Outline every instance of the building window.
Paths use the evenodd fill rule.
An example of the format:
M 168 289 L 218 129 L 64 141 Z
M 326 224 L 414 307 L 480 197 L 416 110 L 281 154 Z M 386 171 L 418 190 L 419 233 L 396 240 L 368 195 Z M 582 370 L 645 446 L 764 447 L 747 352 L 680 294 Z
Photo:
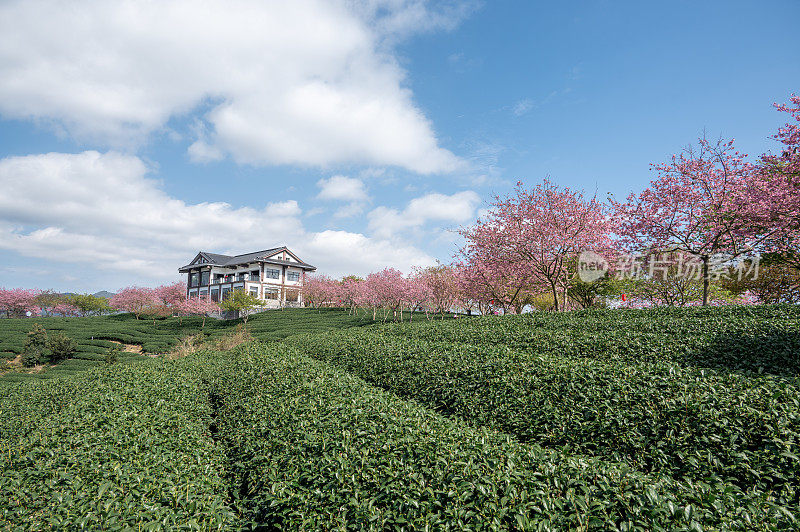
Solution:
M 291 271 L 287 272 L 287 281 L 299 281 L 300 279 L 300 273 L 298 272 L 294 272 Z
M 237 275 L 237 281 L 244 281 L 245 279 L 245 273 L 243 272 L 239 272 Z
M 269 268 L 270 269 L 265 269 L 265 277 L 271 279 L 279 279 L 280 277 L 280 271 L 279 269 L 275 269 Z
M 197 286 L 198 282 L 198 274 L 196 273 L 191 273 L 189 276 L 189 285 L 190 287 L 194 286 Z
M 210 293 L 211 295 L 211 301 L 215 302 L 219 302 L 219 289 L 212 289 Z
M 257 270 L 252 270 L 251 272 L 250 270 L 249 276 L 250 280 L 254 281 L 258 281 L 259 279 L 259 271 Z
M 250 287 L 249 291 L 251 296 L 258 298 L 259 296 L 259 291 L 258 287 Z
M 190 290 L 189 293 L 189 298 L 193 298 L 197 296 L 197 290 Z
M 221 290 L 220 299 L 220 300 L 224 301 L 227 297 L 228 294 L 230 290 L 228 288 L 224 288 Z
M 276 300 L 279 299 L 279 290 L 276 288 L 265 288 L 264 291 L 264 299 Z
M 208 290 L 206 289 L 200 289 L 200 290 L 199 294 L 201 299 L 206 299 L 208 295 Z
M 201 280 L 200 285 L 204 286 L 209 284 L 210 273 L 209 271 L 205 271 L 201 273 Z
M 291 289 L 286 291 L 286 301 L 289 302 L 297 302 L 299 298 L 299 291 L 297 290 L 291 290 Z

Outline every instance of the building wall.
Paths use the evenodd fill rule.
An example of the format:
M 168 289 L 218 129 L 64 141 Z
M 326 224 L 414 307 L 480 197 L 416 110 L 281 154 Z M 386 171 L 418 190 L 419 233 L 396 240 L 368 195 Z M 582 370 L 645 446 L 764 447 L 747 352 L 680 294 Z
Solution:
M 301 305 L 303 301 L 302 292 L 304 273 L 302 268 L 285 265 L 275 265 L 267 263 L 250 263 L 250 265 L 229 269 L 211 265 L 209 280 L 211 282 L 207 296 L 211 297 L 211 290 L 220 289 L 220 298 L 222 288 L 228 288 L 232 290 L 232 285 L 249 290 L 252 286 L 257 288 L 258 297 L 265 301 L 265 306 L 279 306 L 286 301 L 287 290 L 297 290 L 298 295 L 296 303 Z M 259 279 L 253 283 L 248 274 L 248 280 L 243 283 L 236 280 L 240 273 L 249 273 L 255 270 L 259 270 Z M 279 300 L 265 299 L 265 289 L 279 289 Z M 200 290 L 205 290 L 207 286 L 187 288 L 187 293 L 190 297 L 198 295 Z M 217 275 L 232 276 L 233 280 L 225 283 L 215 283 L 214 281 Z M 265 271 L 269 269 L 278 270 L 279 274 L 278 279 L 266 278 Z M 294 260 L 290 255 L 285 254 L 286 260 Z M 295 277 L 291 274 L 296 274 L 296 280 L 289 280 Z M 187 273 L 187 287 L 189 275 Z

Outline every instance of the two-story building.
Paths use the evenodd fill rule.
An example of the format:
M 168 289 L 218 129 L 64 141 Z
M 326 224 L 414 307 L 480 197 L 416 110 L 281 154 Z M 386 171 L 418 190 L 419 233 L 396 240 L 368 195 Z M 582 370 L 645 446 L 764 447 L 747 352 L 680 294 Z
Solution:
M 303 307 L 303 286 L 306 273 L 317 269 L 313 266 L 306 263 L 284 246 L 265 250 L 233 256 L 204 252 L 200 251 L 189 264 L 180 268 L 178 272 L 187 274 L 187 297 L 209 298 L 216 302 L 222 301 L 233 290 L 242 289 L 264 301 L 264 307 Z

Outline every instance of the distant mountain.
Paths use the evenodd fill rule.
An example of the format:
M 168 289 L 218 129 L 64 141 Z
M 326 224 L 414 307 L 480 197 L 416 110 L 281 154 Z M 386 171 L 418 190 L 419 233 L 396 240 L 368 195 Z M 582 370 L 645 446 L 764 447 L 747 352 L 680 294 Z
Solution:
M 104 298 L 109 299 L 115 295 L 115 294 L 108 291 L 103 290 L 93 294 L 96 297 Z
M 103 290 L 92 294 L 93 296 L 103 298 L 109 299 L 115 295 L 115 293 Z M 69 292 L 65 292 L 57 294 L 63 296 L 71 296 L 76 295 L 79 293 Z

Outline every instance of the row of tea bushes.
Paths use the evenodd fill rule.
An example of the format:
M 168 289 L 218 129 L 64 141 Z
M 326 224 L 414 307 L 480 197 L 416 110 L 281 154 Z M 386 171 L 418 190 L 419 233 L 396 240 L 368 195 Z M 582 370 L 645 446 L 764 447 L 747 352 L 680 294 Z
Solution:
M 256 346 L 234 357 L 209 383 L 220 443 L 227 449 L 229 479 L 236 508 L 246 529 L 283 530 L 402 530 L 553 530 L 557 529 L 626 530 L 700 529 L 704 526 L 748 527 L 747 523 L 766 525 L 769 521 L 762 508 L 741 506 L 733 491 L 651 478 L 621 465 L 559 453 L 520 443 L 508 436 L 440 416 L 415 403 L 404 401 L 340 370 L 274 346 Z
M 18 319 L 0 319 L 0 375 L 3 369 L 3 358 L 12 359 L 22 352 L 27 333 L 35 324 L 39 324 L 50 333 L 64 333 L 77 341 L 78 349 L 75 358 L 86 361 L 82 363 L 68 362 L 37 374 L 13 373 L 0 376 L 0 384 L 38 379 L 47 379 L 101 365 L 107 349 L 117 342 L 141 346 L 145 354 L 156 354 L 169 352 L 184 338 L 191 335 L 202 334 L 207 338 L 213 339 L 230 334 L 241 324 L 241 320 L 224 321 L 211 318 L 207 319 L 204 328 L 202 318 L 181 318 L 137 319 L 131 313 L 96 317 L 76 318 L 49 317 Z M 247 329 L 255 338 L 265 341 L 279 340 L 297 334 L 358 327 L 374 323 L 360 316 L 349 315 L 343 309 L 285 309 L 265 312 L 249 317 Z M 127 361 L 142 358 L 136 355 L 125 353 L 122 359 Z
M 717 479 L 707 483 L 642 473 L 620 464 L 523 443 L 508 435 L 440 415 L 415 402 L 409 402 L 323 362 L 307 358 L 283 344 L 249 345 L 234 352 L 193 354 L 177 361 L 151 360 L 132 365 L 116 365 L 63 379 L 29 383 L 12 388 L 0 398 L 0 519 L 10 530 L 72 529 L 143 530 L 202 529 L 322 530 L 369 529 L 621 530 L 784 529 L 796 525 L 790 514 L 770 500 L 743 499 L 737 489 Z
M 698 308 L 661 308 L 641 310 L 590 310 L 556 313 L 542 312 L 513 316 L 491 316 L 418 323 L 415 327 L 388 325 L 381 327 L 385 333 L 430 340 L 485 345 L 502 344 L 517 350 L 543 354 L 554 353 L 564 356 L 642 362 L 675 362 L 684 365 L 756 373 L 769 373 L 792 377 L 800 375 L 800 305 L 763 305 Z
M 10 530 L 78 529 L 132 530 L 225 529 L 234 519 L 226 504 L 227 488 L 223 478 L 223 458 L 207 431 L 212 412 L 199 378 L 206 371 L 200 361 L 150 361 L 132 365 L 119 365 L 81 373 L 70 378 L 35 381 L 6 389 L 0 400 L 0 521 Z
M 208 318 L 203 328 L 201 317 L 180 318 L 136 319 L 134 315 L 126 314 L 79 318 L 47 317 L 19 319 L 0 319 L 0 353 L 9 358 L 21 353 L 27 333 L 35 324 L 39 324 L 49 332 L 62 332 L 79 341 L 81 351 L 98 353 L 98 348 L 108 347 L 109 340 L 142 346 L 145 353 L 165 353 L 182 338 L 188 335 L 202 333 L 211 337 L 226 334 L 241 324 L 241 320 L 220 320 Z M 248 329 L 254 337 L 263 341 L 279 340 L 298 333 L 311 333 L 366 325 L 375 323 L 361 316 L 350 315 L 343 309 L 295 309 L 273 310 L 253 315 L 248 321 Z
M 714 374 L 667 364 L 630 364 L 617 361 L 584 359 L 516 352 L 502 345 L 495 347 L 419 340 L 372 330 L 360 330 L 293 338 L 286 341 L 308 355 L 336 365 L 404 398 L 412 398 L 448 416 L 457 416 L 479 426 L 488 426 L 514 435 L 517 439 L 572 453 L 589 454 L 624 461 L 645 472 L 658 472 L 699 482 L 733 484 L 754 500 L 767 497 L 777 506 L 796 506 L 800 473 L 800 388 L 786 379 L 768 376 L 748 377 L 728 372 Z

